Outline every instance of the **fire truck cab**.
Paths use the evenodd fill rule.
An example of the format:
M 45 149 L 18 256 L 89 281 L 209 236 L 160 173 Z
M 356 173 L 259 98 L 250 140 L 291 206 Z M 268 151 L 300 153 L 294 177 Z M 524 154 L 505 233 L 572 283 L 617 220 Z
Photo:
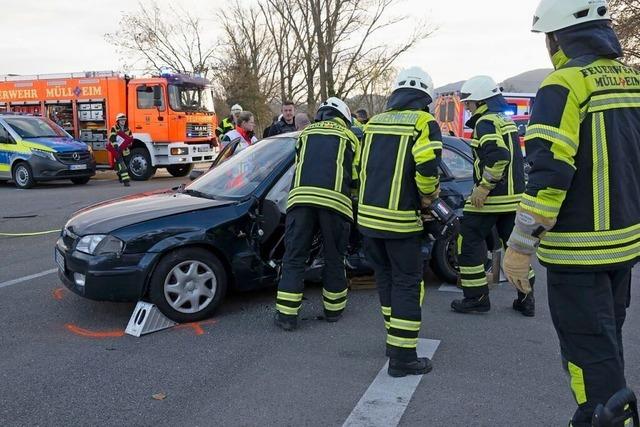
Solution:
M 106 149 L 110 129 L 115 123 L 117 113 L 126 113 L 134 139 L 128 160 L 130 176 L 135 180 L 148 180 L 159 167 L 165 167 L 173 176 L 187 176 L 195 163 L 212 161 L 215 157 L 215 130 L 217 123 L 213 105 L 213 95 L 210 83 L 206 79 L 182 74 L 166 74 L 145 78 L 133 78 L 113 72 L 86 72 L 43 76 L 8 76 L 0 78 L 0 110 L 40 115 L 51 119 L 76 138 L 92 147 L 98 167 L 111 167 L 114 160 Z

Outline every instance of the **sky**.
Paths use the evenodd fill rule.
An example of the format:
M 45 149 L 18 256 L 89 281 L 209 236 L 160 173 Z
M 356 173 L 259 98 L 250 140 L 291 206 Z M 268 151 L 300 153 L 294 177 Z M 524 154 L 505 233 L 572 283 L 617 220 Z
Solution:
M 412 15 L 415 22 L 425 21 L 438 29 L 435 33 L 399 59 L 398 66 L 420 65 L 431 74 L 436 86 L 465 79 L 477 74 L 489 74 L 499 81 L 528 70 L 551 67 L 542 36 L 529 32 L 533 14 L 539 0 L 447 0 L 443 1 L 425 0 L 402 0 L 400 13 Z M 42 74 L 81 71 L 122 70 L 122 61 L 114 47 L 105 40 L 105 34 L 116 31 L 122 13 L 134 11 L 138 3 L 132 0 L 0 0 L 1 9 L 0 20 L 0 74 Z M 173 4 L 191 11 L 201 10 L 214 38 L 216 33 L 215 11 L 227 5 L 230 0 L 158 0 L 160 5 Z M 396 43 L 397 38 L 407 34 L 402 27 L 383 34 L 393 38 L 381 42 Z M 253 0 L 243 0 L 250 4 Z

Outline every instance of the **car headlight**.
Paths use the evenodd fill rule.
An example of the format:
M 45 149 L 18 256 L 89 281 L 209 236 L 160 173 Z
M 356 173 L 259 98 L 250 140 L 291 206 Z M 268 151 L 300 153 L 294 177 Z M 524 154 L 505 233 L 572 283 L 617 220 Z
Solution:
M 32 148 L 31 151 L 33 155 L 51 160 L 56 160 L 54 153 L 42 150 Z
M 106 255 L 113 254 L 118 255 L 122 254 L 124 247 L 124 242 L 114 236 L 108 235 L 88 235 L 83 237 L 82 237 L 75 247 L 77 251 L 92 255 Z

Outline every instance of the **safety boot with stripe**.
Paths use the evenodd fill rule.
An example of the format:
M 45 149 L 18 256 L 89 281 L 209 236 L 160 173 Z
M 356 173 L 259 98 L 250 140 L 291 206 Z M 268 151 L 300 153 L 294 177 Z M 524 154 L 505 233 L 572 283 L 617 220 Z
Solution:
M 342 310 L 338 311 L 333 311 L 324 309 L 324 317 L 327 322 L 332 323 L 333 323 L 337 322 L 342 318 L 343 312 Z
M 298 323 L 298 317 L 291 315 L 285 315 L 279 312 L 276 312 L 275 317 L 275 324 L 280 328 L 286 331 L 292 331 L 297 329 Z
M 524 316 L 529 317 L 535 317 L 535 298 L 533 292 L 525 294 L 518 292 L 518 298 L 513 301 L 513 309 L 519 312 Z
M 398 359 L 391 358 L 389 361 L 388 371 L 388 375 L 398 378 L 407 376 L 408 375 L 421 375 L 429 373 L 433 369 L 432 364 L 429 358 L 425 357 L 423 358 L 418 358 L 412 361 L 405 361 Z
M 485 313 L 490 311 L 491 306 L 489 296 L 488 294 L 484 294 L 477 297 L 466 297 L 462 299 L 452 301 L 451 307 L 455 312 L 462 313 L 474 313 L 472 312 Z

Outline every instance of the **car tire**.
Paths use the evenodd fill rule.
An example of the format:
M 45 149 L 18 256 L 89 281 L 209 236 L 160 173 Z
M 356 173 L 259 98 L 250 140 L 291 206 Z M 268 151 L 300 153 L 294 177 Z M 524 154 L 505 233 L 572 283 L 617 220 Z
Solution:
M 36 183 L 33 174 L 32 170 L 29 164 L 25 162 L 20 162 L 13 167 L 12 176 L 14 183 L 17 188 L 24 189 L 29 189 L 33 187 Z
M 169 173 L 170 174 L 175 177 L 183 177 L 188 175 L 192 170 L 194 166 L 193 164 L 185 164 L 183 165 L 171 165 L 166 168 Z
M 457 283 L 459 272 L 457 264 L 457 257 L 455 251 L 455 246 L 457 238 L 457 234 L 447 239 L 438 240 L 434 243 L 431 255 L 430 266 L 435 275 L 441 280 L 446 283 Z
M 157 265 L 151 277 L 149 292 L 149 296 L 151 300 L 165 316 L 174 321 L 181 323 L 186 323 L 198 321 L 211 317 L 222 301 L 227 289 L 227 278 L 225 269 L 216 256 L 206 250 L 198 248 L 184 248 L 172 252 L 164 256 Z
M 84 185 L 86 184 L 90 181 L 90 177 L 79 177 L 75 178 L 71 178 L 72 183 L 76 185 Z
M 130 154 L 127 160 L 130 178 L 135 181 L 145 181 L 150 179 L 156 172 L 156 168 L 152 164 L 149 152 L 146 148 L 139 147 L 130 150 Z

